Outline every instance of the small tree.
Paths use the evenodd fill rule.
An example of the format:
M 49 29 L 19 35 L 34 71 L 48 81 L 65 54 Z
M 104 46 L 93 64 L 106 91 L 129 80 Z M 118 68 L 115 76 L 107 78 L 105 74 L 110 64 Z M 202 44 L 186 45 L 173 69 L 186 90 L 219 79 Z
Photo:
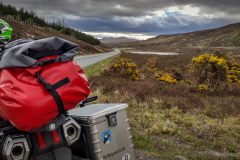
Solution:
M 11 15 L 7 15 L 8 20 L 9 19 L 13 19 L 14 17 Z
M 67 29 L 63 28 L 60 30 L 60 32 L 65 34 L 66 30 Z
M 28 18 L 26 21 L 29 23 L 33 23 L 34 22 L 32 18 Z
M 19 20 L 21 20 L 21 18 L 20 14 L 12 16 Z

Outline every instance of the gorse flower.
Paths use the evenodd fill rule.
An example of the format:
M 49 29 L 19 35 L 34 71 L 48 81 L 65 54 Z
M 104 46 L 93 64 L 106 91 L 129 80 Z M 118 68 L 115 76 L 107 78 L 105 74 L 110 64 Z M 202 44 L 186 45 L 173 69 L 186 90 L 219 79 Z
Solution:
M 229 71 L 228 69 L 228 77 L 227 75 L 228 79 L 228 82 L 235 82 L 240 83 L 240 64 L 236 63 L 234 63 L 231 67 Z
M 167 74 L 163 74 L 163 72 L 159 72 L 155 74 L 155 79 L 157 79 L 159 81 L 164 81 L 172 84 L 176 84 L 177 82 L 177 80 L 175 79 L 173 79 L 172 75 Z
M 151 72 L 149 71 L 156 71 L 157 69 L 156 65 L 155 67 L 156 63 L 158 63 L 160 58 L 159 57 L 155 57 L 151 59 L 147 59 L 147 66 L 148 64 L 147 71 Z
M 200 91 L 207 91 L 209 89 L 207 85 L 203 84 L 200 84 L 197 90 Z
M 227 62 L 229 61 L 223 58 L 220 58 L 216 56 L 205 53 L 205 54 L 193 59 L 193 66 L 191 66 L 195 69 L 198 69 L 206 67 L 208 64 L 213 65 L 217 67 L 222 67 L 222 68 L 227 70 L 228 69 L 228 65 Z

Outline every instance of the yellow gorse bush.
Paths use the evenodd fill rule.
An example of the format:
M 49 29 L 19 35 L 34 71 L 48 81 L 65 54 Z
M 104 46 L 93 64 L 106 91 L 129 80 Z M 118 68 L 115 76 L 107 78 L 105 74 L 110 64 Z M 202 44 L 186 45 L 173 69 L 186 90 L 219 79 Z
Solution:
M 151 59 L 147 59 L 147 67 L 148 65 L 147 70 L 149 72 L 154 73 L 154 78 L 159 81 L 162 81 L 167 82 L 171 84 L 176 84 L 178 82 L 177 79 L 173 78 L 173 75 L 169 74 L 165 74 L 162 72 L 157 72 L 156 74 L 157 69 L 156 64 L 159 63 L 160 58 L 158 57 L 152 57 Z M 180 74 L 181 76 L 181 71 L 177 68 L 173 68 L 171 69 L 174 75 L 176 74 Z
M 219 50 L 215 50 L 214 52 L 214 56 L 218 56 L 217 57 L 225 59 L 226 61 L 230 61 L 230 59 L 228 55 L 224 52 L 222 52 Z
M 213 88 L 215 89 L 218 85 L 219 87 L 220 82 L 225 81 L 228 79 L 227 74 L 228 76 L 229 64 L 230 64 L 229 59 L 226 53 L 219 51 L 215 51 L 213 55 L 205 53 L 205 54 L 193 59 L 192 61 L 191 70 L 192 68 L 192 73 L 199 84 L 204 84 L 208 86 L 208 88 Z
M 139 81 L 141 76 L 141 74 L 139 70 L 137 70 L 137 64 L 136 64 L 132 62 L 131 63 L 131 59 L 121 58 L 120 57 L 114 66 L 115 70 L 121 73 L 122 76 L 125 77 L 129 78 L 134 81 Z
M 227 75 L 228 79 L 228 82 L 235 82 L 240 83 L 240 64 L 236 63 L 235 63 L 230 67 L 232 68 L 228 70 L 228 77 Z
M 174 75 L 172 75 L 174 79 L 176 79 L 178 81 L 182 80 L 183 76 L 182 75 L 182 71 L 178 68 L 171 68 L 172 74 Z
M 204 84 L 208 86 L 212 90 L 216 89 L 216 87 L 220 85 L 221 82 L 228 82 L 226 81 L 233 83 L 235 82 L 240 83 L 240 64 L 236 63 L 232 64 L 228 55 L 224 52 L 218 50 L 213 52 L 215 53 L 212 55 L 205 53 L 205 54 L 193 59 L 192 62 L 192 67 L 191 65 L 192 72 L 196 79 L 199 84 Z
M 155 66 L 158 61 L 159 61 L 159 57 L 155 57 L 151 59 L 147 59 L 147 63 L 148 67 L 147 66 L 147 71 L 156 71 L 157 69 L 157 67 Z
M 227 62 L 229 61 L 223 58 L 220 58 L 216 56 L 205 53 L 205 54 L 193 59 L 193 67 L 195 70 L 207 67 L 208 66 L 221 68 L 225 70 L 228 70 L 229 68 Z
M 209 89 L 207 85 L 203 84 L 200 84 L 197 90 L 200 91 L 207 91 Z
M 155 74 L 155 79 L 157 79 L 159 81 L 164 81 L 172 84 L 176 84 L 177 82 L 178 81 L 171 76 L 173 75 L 167 74 L 162 73 L 164 72 L 159 72 Z

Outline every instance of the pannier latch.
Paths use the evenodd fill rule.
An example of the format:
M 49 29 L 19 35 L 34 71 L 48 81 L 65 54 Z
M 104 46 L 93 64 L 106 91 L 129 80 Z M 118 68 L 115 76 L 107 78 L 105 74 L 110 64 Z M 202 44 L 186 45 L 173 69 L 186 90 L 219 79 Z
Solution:
M 110 126 L 116 126 L 117 124 L 117 122 L 116 113 L 106 116 L 108 120 Z

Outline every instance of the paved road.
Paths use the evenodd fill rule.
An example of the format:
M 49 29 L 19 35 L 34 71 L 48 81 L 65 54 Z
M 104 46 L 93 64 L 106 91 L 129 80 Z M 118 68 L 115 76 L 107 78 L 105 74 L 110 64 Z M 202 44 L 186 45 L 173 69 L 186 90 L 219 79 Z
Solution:
M 92 65 L 97 63 L 101 61 L 109 58 L 120 53 L 120 50 L 116 49 L 115 50 L 114 52 L 99 54 L 92 55 L 80 56 L 75 57 L 74 60 L 83 68 L 85 68 Z

